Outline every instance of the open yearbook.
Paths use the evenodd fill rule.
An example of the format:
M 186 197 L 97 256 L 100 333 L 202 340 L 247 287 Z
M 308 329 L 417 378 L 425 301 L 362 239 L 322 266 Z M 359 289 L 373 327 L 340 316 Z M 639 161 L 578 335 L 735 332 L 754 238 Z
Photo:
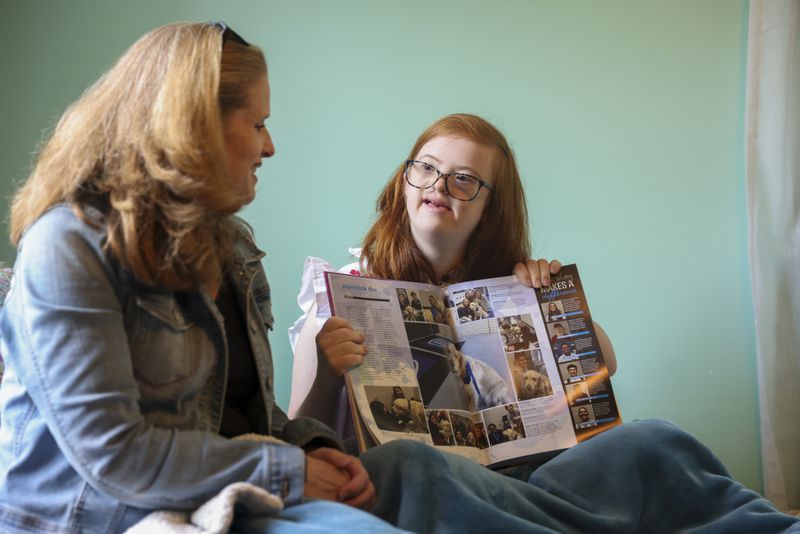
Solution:
M 551 285 L 538 289 L 527 288 L 513 276 L 458 283 L 446 287 L 325 272 L 332 314 L 346 318 L 355 329 L 364 333 L 368 350 L 364 363 L 345 374 L 358 445 L 361 450 L 399 438 L 419 440 L 495 468 L 547 458 L 621 422 L 576 265 L 566 265 L 551 279 Z

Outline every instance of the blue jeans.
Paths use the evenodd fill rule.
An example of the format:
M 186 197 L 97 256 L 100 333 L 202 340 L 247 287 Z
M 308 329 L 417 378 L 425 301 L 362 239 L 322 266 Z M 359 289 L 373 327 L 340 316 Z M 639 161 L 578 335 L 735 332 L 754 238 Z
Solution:
M 313 534 L 342 532 L 380 534 L 399 534 L 408 532 L 394 527 L 371 514 L 348 506 L 343 504 L 320 500 L 316 500 L 287 508 L 277 516 L 272 517 L 236 518 L 230 530 L 230 534 Z
M 771 503 L 731 478 L 722 464 L 705 446 L 670 423 L 658 419 L 625 424 L 571 448 L 535 471 L 526 482 L 496 473 L 471 461 L 410 441 L 396 441 L 368 451 L 360 457 L 371 475 L 378 491 L 378 502 L 373 513 L 402 528 L 416 532 L 462 533 L 467 532 L 707 532 L 800 532 L 800 518 L 779 513 Z

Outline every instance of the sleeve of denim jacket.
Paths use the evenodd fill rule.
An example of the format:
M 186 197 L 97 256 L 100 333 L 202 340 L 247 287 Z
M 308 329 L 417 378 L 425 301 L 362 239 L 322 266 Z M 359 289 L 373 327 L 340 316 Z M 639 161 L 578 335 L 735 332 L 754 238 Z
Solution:
M 328 447 L 343 451 L 344 449 L 341 441 L 335 431 L 323 423 L 313 418 L 301 417 L 289 420 L 285 413 L 276 405 L 273 411 L 272 420 L 275 435 L 287 442 L 304 448 L 313 443 L 313 447 Z
M 148 509 L 194 509 L 231 483 L 246 481 L 280 496 L 287 506 L 301 501 L 304 492 L 305 453 L 296 446 L 229 440 L 210 432 L 159 428 L 147 423 L 138 408 L 139 392 L 134 378 L 115 272 L 100 251 L 102 237 L 72 215 L 54 214 L 58 208 L 40 218 L 26 233 L 18 255 L 9 312 L 11 325 L 5 332 L 7 345 L 15 354 L 19 375 L 58 445 L 73 468 L 95 488 L 127 504 Z
M 335 431 L 322 422 L 312 418 L 302 417 L 290 420 L 286 413 L 274 402 L 271 417 L 271 433 L 287 442 L 304 448 L 313 442 L 314 447 L 323 446 L 343 450 L 341 441 Z M 262 317 L 262 321 L 266 324 L 268 330 L 271 330 L 272 318 Z M 266 274 L 260 264 L 258 275 L 266 280 Z M 252 233 L 248 237 L 252 240 Z

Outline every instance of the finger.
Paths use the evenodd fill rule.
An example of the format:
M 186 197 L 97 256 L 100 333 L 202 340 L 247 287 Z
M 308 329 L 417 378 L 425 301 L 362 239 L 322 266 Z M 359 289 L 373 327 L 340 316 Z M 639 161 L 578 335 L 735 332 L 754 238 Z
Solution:
M 332 449 L 328 455 L 329 461 L 339 469 L 347 473 L 351 479 L 352 485 L 350 493 L 354 494 L 361 491 L 369 481 L 369 475 L 366 469 L 358 458 L 336 450 Z M 348 493 L 344 488 L 342 493 Z
M 352 459 L 360 464 L 360 461 L 338 450 L 328 447 L 320 447 L 305 454 L 310 457 L 321 460 L 342 477 L 341 485 L 345 485 L 353 477 L 341 466 L 347 463 Z
M 352 330 L 352 327 L 348 321 L 341 317 L 333 316 L 328 318 L 321 329 L 319 333 L 330 332 L 343 328 Z
M 529 287 L 531 286 L 531 280 L 529 272 L 527 267 L 525 263 L 521 263 L 514 264 L 513 273 L 520 281 L 520 282 Z
M 360 491 L 361 487 L 365 486 L 369 479 L 369 475 L 362 463 L 356 458 L 348 455 L 342 454 L 342 458 L 337 458 L 333 463 L 339 468 L 345 471 L 351 478 L 354 482 L 353 484 L 355 491 Z
M 339 490 L 339 496 L 340 500 L 345 501 L 355 498 L 361 494 L 368 488 L 370 481 L 368 474 L 364 473 L 360 473 L 346 482 Z
M 562 266 L 561 262 L 555 259 L 550 262 L 549 269 L 550 274 L 557 274 L 560 270 Z
M 339 330 L 319 337 L 317 343 L 318 347 L 318 351 L 322 353 L 326 360 L 330 361 L 334 358 L 343 354 L 352 354 L 363 355 L 367 353 L 367 347 L 363 344 L 364 336 L 353 331 L 347 330 Z
M 340 500 L 339 495 L 339 489 L 349 481 L 347 475 L 330 462 L 326 461 L 323 454 L 315 454 L 316 450 L 307 454 L 306 471 L 306 479 L 304 493 L 309 496 L 331 500 Z
M 328 363 L 335 373 L 342 375 L 350 369 L 363 363 L 365 357 L 361 354 L 347 353 L 349 354 L 344 354 L 331 359 Z
M 350 480 L 340 488 L 340 499 L 344 502 L 359 498 L 362 503 L 369 499 L 363 496 L 364 492 L 369 490 L 372 484 L 368 473 L 361 462 L 352 456 L 343 455 L 332 462 L 336 465 L 350 476 Z
M 367 352 L 367 347 L 362 344 L 350 341 L 340 343 L 331 345 L 327 347 L 321 347 L 324 355 L 329 362 L 344 356 L 355 356 L 362 358 Z
M 527 259 L 526 262 L 526 266 L 529 272 L 532 282 L 532 287 L 537 288 L 541 287 L 542 283 L 540 270 L 538 261 L 534 259 Z
M 346 504 L 364 510 L 370 510 L 375 505 L 377 496 L 375 488 L 372 482 L 369 482 L 366 488 L 359 494 L 349 499 L 342 501 Z
M 334 467 L 347 479 L 342 482 L 336 496 L 337 500 L 351 506 L 366 509 L 374 505 L 376 497 L 375 489 L 363 464 L 356 458 L 331 448 L 322 447 L 306 454 L 317 459 L 322 460 Z
M 339 467 L 336 463 L 336 457 L 344 454 L 337 450 L 329 447 L 319 447 L 306 453 L 307 455 L 316 459 L 322 460 L 332 464 L 338 468 Z
M 537 263 L 538 263 L 538 270 L 540 274 L 541 278 L 542 285 L 546 286 L 550 284 L 550 277 L 549 264 L 550 262 L 546 259 L 539 259 Z
M 367 352 L 367 348 L 362 342 L 364 337 L 356 335 L 354 340 L 352 334 L 347 334 L 348 331 L 343 330 L 339 330 L 324 337 L 318 338 L 317 349 L 320 365 L 326 365 L 335 371 L 339 375 L 343 374 L 349 368 L 362 363 Z M 338 335 L 339 332 L 346 332 L 343 336 Z M 345 340 L 348 338 L 352 339 L 349 341 Z
M 331 346 L 336 344 L 348 342 L 363 343 L 365 337 L 362 333 L 350 328 L 341 328 L 319 335 L 317 342 L 322 346 Z
M 368 477 L 366 469 L 358 458 L 333 448 L 327 447 L 320 447 L 307 454 L 322 459 L 339 469 L 347 472 L 351 477 L 359 472 L 364 473 Z

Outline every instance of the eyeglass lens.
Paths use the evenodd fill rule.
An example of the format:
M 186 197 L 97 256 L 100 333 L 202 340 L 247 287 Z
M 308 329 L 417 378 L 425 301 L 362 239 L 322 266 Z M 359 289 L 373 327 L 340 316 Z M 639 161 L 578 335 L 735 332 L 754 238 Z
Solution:
M 448 174 L 444 175 L 437 168 L 430 164 L 419 161 L 412 161 L 408 163 L 407 172 L 407 179 L 411 185 L 423 189 L 427 188 L 432 186 L 440 176 L 445 180 L 445 189 L 449 195 L 458 200 L 468 201 L 474 199 L 477 195 L 481 186 L 480 182 L 474 177 L 460 173 Z

